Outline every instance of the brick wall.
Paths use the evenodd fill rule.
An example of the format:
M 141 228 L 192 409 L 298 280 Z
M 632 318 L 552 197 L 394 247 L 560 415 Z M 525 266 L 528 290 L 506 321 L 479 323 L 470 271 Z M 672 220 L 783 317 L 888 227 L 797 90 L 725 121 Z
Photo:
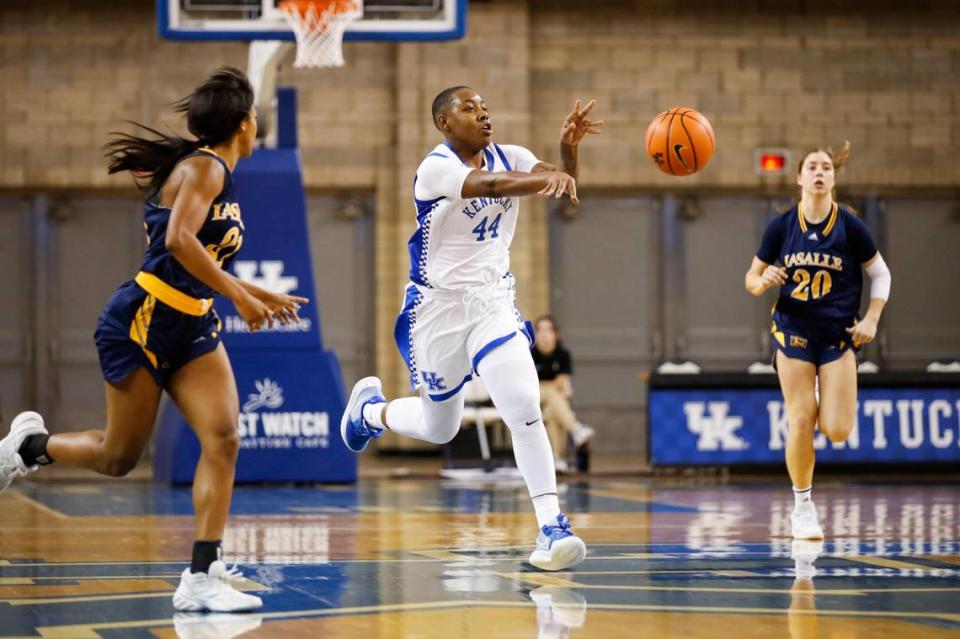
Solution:
M 282 82 L 296 84 L 301 90 L 301 139 L 307 186 L 312 189 L 363 189 L 377 192 L 377 362 L 390 390 L 402 389 L 405 377 L 389 336 L 406 270 L 405 243 L 414 226 L 408 185 L 418 160 L 439 139 L 429 120 L 429 104 L 435 93 L 453 83 L 471 84 L 484 94 L 496 118 L 498 139 L 527 144 L 543 159 L 555 159 L 559 124 L 575 98 L 596 97 L 606 134 L 587 141 L 582 152 L 581 185 L 592 188 L 757 188 L 765 185 L 752 171 L 753 150 L 759 146 L 805 147 L 851 139 L 854 151 L 845 181 L 866 188 L 946 186 L 960 184 L 960 168 L 951 151 L 960 144 L 960 11 L 954 2 L 916 1 L 909 10 L 894 10 L 895 2 L 834 3 L 796 0 L 778 3 L 776 11 L 758 9 L 759 2 L 714 3 L 706 0 L 584 3 L 571 0 L 498 0 L 470 5 L 469 36 L 459 43 L 348 43 L 346 69 L 320 72 L 282 70 Z M 0 189 L 102 188 L 130 189 L 128 177 L 107 177 L 99 146 L 127 119 L 182 128 L 165 105 L 188 92 L 206 72 L 222 64 L 246 66 L 246 47 L 236 43 L 189 43 L 161 41 L 156 35 L 151 0 L 104 4 L 96 0 L 41 0 L 31 3 L 5 3 L 0 13 L 0 106 Z M 719 141 L 716 156 L 705 172 L 682 180 L 659 174 L 644 156 L 642 139 L 648 121 L 669 106 L 696 106 L 712 121 Z M 531 315 L 546 310 L 549 298 L 545 208 L 542 202 L 528 200 L 513 251 L 523 310 Z

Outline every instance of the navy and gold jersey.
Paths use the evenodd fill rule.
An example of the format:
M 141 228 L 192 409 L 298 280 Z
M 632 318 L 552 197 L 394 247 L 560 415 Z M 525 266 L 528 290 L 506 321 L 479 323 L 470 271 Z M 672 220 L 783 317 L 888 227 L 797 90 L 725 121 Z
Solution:
M 220 193 L 214 200 L 197 237 L 208 253 L 223 269 L 227 269 L 242 245 L 244 228 L 239 204 L 236 195 L 233 177 L 225 162 L 210 149 L 201 149 L 185 158 L 204 156 L 213 158 L 223 166 L 225 173 L 223 187 Z M 170 254 L 165 245 L 167 228 L 171 212 L 171 208 L 161 206 L 155 201 L 146 201 L 144 209 L 144 217 L 148 244 L 141 270 L 154 275 L 161 280 L 179 291 L 194 298 L 210 298 L 217 293 L 192 275 Z
M 756 257 L 768 264 L 779 264 L 787 269 L 788 282 L 781 287 L 776 307 L 777 314 L 786 316 L 797 322 L 819 322 L 851 326 L 859 310 L 863 283 L 862 264 L 873 258 L 877 252 L 876 243 L 864 223 L 849 210 L 834 203 L 831 213 L 821 223 L 813 224 L 804 217 L 799 204 L 769 223 Z
M 165 387 L 173 374 L 188 363 L 216 349 L 221 341 L 221 322 L 212 307 L 214 291 L 189 273 L 167 250 L 165 243 L 171 209 L 149 200 L 145 205 L 145 222 L 148 244 L 142 269 L 133 280 L 122 285 L 111 297 L 98 320 L 95 337 L 102 373 L 107 382 L 118 383 L 141 366 L 148 371 L 159 386 Z M 222 190 L 215 199 L 197 236 L 211 257 L 223 268 L 227 268 L 242 245 L 244 228 L 231 172 L 222 159 L 209 149 L 202 149 L 186 157 L 205 155 L 223 164 L 225 175 Z

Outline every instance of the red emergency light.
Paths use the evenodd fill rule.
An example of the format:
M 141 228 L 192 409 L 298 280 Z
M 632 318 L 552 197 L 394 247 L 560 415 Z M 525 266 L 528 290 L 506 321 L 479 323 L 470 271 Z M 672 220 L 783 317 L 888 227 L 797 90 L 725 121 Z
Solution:
M 784 149 L 758 149 L 755 154 L 755 168 L 758 174 L 773 175 L 782 175 L 787 172 L 789 163 L 789 151 Z

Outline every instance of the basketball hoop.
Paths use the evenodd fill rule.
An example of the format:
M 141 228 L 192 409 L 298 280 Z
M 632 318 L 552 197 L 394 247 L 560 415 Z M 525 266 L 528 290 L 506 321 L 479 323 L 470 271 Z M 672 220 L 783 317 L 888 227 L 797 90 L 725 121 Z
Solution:
M 303 68 L 339 67 L 344 65 L 342 50 L 343 34 L 349 24 L 361 17 L 363 13 L 361 4 L 354 0 L 281 0 L 279 6 L 296 37 L 297 49 L 294 67 Z

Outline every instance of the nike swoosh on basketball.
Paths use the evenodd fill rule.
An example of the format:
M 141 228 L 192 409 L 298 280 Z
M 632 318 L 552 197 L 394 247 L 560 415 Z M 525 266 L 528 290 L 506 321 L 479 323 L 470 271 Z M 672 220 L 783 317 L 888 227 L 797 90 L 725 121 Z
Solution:
M 683 145 L 677 142 L 674 146 L 674 151 L 676 156 L 683 166 L 689 170 L 689 167 L 685 161 L 681 154 L 681 150 L 683 149 Z

